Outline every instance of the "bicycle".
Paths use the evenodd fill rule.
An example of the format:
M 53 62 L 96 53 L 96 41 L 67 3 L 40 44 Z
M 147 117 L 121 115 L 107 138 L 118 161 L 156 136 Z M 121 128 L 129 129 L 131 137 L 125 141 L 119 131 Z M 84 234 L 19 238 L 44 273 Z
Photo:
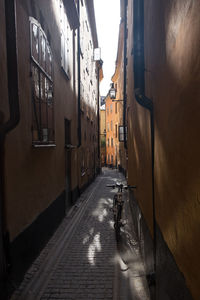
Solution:
M 118 183 L 111 185 L 107 185 L 107 187 L 118 188 L 118 190 L 116 194 L 114 195 L 113 200 L 113 209 L 112 207 L 113 212 L 114 222 L 114 226 L 116 238 L 116 242 L 119 243 L 120 239 L 120 229 L 123 225 L 122 218 L 122 211 L 124 202 L 123 193 L 123 189 L 127 190 L 128 189 L 136 188 L 136 186 L 125 185 Z

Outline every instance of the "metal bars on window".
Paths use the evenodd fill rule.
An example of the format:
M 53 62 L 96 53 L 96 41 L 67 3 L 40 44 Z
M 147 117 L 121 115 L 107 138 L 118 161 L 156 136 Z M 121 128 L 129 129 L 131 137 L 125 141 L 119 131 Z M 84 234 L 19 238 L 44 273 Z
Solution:
M 30 17 L 30 30 L 31 62 L 32 84 L 32 93 L 33 111 L 33 115 L 32 136 L 33 144 L 55 144 L 54 127 L 54 112 L 53 89 L 53 84 L 52 55 L 50 47 L 45 34 L 40 25 L 34 18 Z

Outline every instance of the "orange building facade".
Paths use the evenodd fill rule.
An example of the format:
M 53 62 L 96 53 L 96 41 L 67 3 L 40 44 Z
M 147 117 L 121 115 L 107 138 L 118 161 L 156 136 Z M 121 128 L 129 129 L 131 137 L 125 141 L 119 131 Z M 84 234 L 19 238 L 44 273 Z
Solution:
M 106 117 L 105 104 L 100 107 L 100 154 L 101 166 L 105 166 L 106 162 Z
M 121 101 L 114 101 L 109 97 L 111 96 L 107 96 L 106 99 L 106 161 L 108 166 L 113 167 L 118 167 L 121 165 L 122 157 L 122 153 L 120 152 L 119 131 L 119 126 L 123 124 L 122 117 L 122 106 L 123 108 Z
M 124 137 L 123 133 L 125 124 L 123 112 L 124 108 L 124 74 L 123 69 L 124 71 L 123 64 L 123 22 L 120 23 L 119 31 L 118 48 L 116 64 L 115 72 L 112 78 L 112 87 L 116 90 L 116 95 L 115 99 L 111 99 L 109 95 L 106 98 L 106 153 L 107 165 L 113 167 L 119 168 L 119 170 L 126 174 L 126 156 L 127 152 L 125 148 Z

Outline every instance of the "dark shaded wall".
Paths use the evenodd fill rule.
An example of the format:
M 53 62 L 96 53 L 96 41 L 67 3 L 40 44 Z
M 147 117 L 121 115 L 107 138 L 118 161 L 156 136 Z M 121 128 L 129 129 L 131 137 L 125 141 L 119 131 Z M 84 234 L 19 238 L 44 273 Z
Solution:
M 94 15 L 92 15 L 92 23 L 88 21 L 89 15 L 93 13 L 91 9 L 85 14 L 90 27 L 88 33 L 90 41 L 89 55 L 82 56 L 82 66 L 86 65 L 86 58 L 93 63 L 93 72 L 88 73 L 84 85 L 85 91 L 93 86 L 93 93 L 86 102 L 85 112 L 82 112 L 82 144 L 78 149 L 78 104 L 78 88 L 77 29 L 72 30 L 71 26 L 77 26 L 75 18 L 68 23 L 70 29 L 68 39 L 69 50 L 68 54 L 69 72 L 68 77 L 61 67 L 61 41 L 60 18 L 60 1 L 54 0 L 34 0 L 26 1 L 20 0 L 15 2 L 16 6 L 19 87 L 20 121 L 17 127 L 7 135 L 5 143 L 5 174 L 1 174 L 5 180 L 5 190 L 4 209 L 5 225 L 4 232 L 8 232 L 7 241 L 7 253 L 10 248 L 11 276 L 15 284 L 19 284 L 27 268 L 51 236 L 71 206 L 77 199 L 81 192 L 95 177 L 99 168 L 98 159 L 98 123 L 97 118 L 98 78 L 96 62 L 93 61 L 93 48 L 97 46 L 97 39 L 94 38 L 96 31 Z M 53 76 L 54 121 L 55 129 L 55 145 L 35 147 L 32 142 L 33 109 L 32 100 L 32 78 L 30 48 L 30 26 L 29 17 L 32 17 L 38 21 L 46 35 L 52 52 Z M 0 51 L 0 71 L 2 75 L 0 81 L 1 92 L 0 111 L 0 122 L 2 122 L 2 115 L 4 115 L 4 123 L 8 118 L 9 107 L 8 103 L 7 80 L 5 19 L 4 0 L 0 0 L 0 40 L 1 44 Z M 84 176 L 80 175 L 83 157 L 82 152 L 85 156 L 85 170 Z M 70 124 L 70 129 L 65 131 L 65 124 Z M 76 8 L 73 6 L 73 14 L 76 14 Z M 86 7 L 81 4 L 81 8 L 86 11 Z M 71 9 L 69 5 L 65 2 L 67 8 Z
M 72 114 L 75 114 L 75 99 L 70 81 L 66 80 L 61 69 L 60 60 L 60 32 L 57 25 L 58 20 L 56 18 L 53 5 L 47 5 L 47 1 L 17 1 L 17 34 L 19 83 L 20 105 L 21 119 L 17 128 L 10 133 L 7 138 L 5 148 L 6 158 L 5 162 L 7 222 L 11 240 L 12 240 L 26 227 L 34 221 L 38 214 L 48 207 L 54 200 L 62 194 L 65 188 L 65 159 L 64 136 L 64 118 L 72 120 L 72 124 L 76 124 Z M 53 77 L 55 110 L 55 129 L 56 147 L 36 148 L 32 147 L 32 102 L 30 56 L 29 16 L 35 17 L 42 26 L 48 38 L 53 55 Z M 76 140 L 76 130 L 72 134 L 75 144 Z
M 73 80 L 67 80 L 61 68 L 60 31 L 58 27 L 59 19 L 54 6 L 55 1 L 16 1 L 17 33 L 19 88 L 20 114 L 21 116 L 19 125 L 7 135 L 5 143 L 5 174 L 0 174 L 4 177 L 5 187 L 4 210 L 5 223 L 4 230 L 9 233 L 11 262 L 13 276 L 17 283 L 22 279 L 23 273 L 47 241 L 64 216 L 66 211 L 65 184 L 66 177 L 65 150 L 64 119 L 70 119 L 72 124 L 71 129 L 72 143 L 76 145 L 76 99 L 73 90 Z M 56 147 L 47 147 L 33 148 L 32 143 L 32 84 L 30 50 L 30 29 L 29 18 L 30 16 L 35 18 L 41 25 L 48 39 L 53 55 L 53 77 L 55 112 L 55 141 Z M 8 104 L 6 64 L 6 46 L 4 1 L 0 0 L 1 22 L 1 43 L 0 52 L 1 56 L 0 65 L 0 71 L 2 75 L 0 81 L 1 93 L 0 110 L 4 115 L 4 123 L 8 118 Z M 72 190 L 77 188 L 78 182 L 77 177 L 76 152 L 72 152 L 71 164 L 74 165 L 71 174 Z
M 160 1 L 150 0 L 152 1 L 144 1 L 145 21 L 144 27 L 145 41 L 145 78 L 146 82 L 145 91 L 146 95 L 153 100 L 154 106 L 155 146 L 155 203 L 158 239 L 157 251 L 158 259 L 158 264 L 162 265 L 163 269 L 158 269 L 160 276 L 166 270 L 172 276 L 176 266 L 178 274 L 184 274 L 185 284 L 189 289 L 194 299 L 199 299 L 200 295 L 199 288 L 199 257 L 200 247 L 199 236 L 200 220 L 199 216 L 200 210 L 199 194 L 200 190 L 200 160 L 199 153 L 200 149 L 199 134 L 200 84 L 200 56 L 199 52 L 200 44 L 199 33 L 200 35 L 199 1 L 182 0 Z M 128 28 L 128 114 L 129 121 L 128 152 L 129 157 L 128 168 L 128 178 L 130 184 L 136 184 L 138 188 L 135 193 L 135 197 L 142 211 L 145 221 L 152 232 L 152 212 L 151 157 L 150 122 L 149 112 L 137 104 L 134 98 L 133 75 L 133 65 L 134 55 L 132 51 L 133 47 L 133 1 L 129 1 L 128 13 L 129 17 Z M 173 289 L 168 288 L 165 282 L 165 289 L 171 291 L 166 299 L 190 299 L 186 292 L 184 296 L 179 293 L 173 298 L 172 292 L 176 285 L 173 281 Z M 170 256 L 174 263 L 174 267 L 170 268 L 171 262 Z M 163 266 L 169 265 L 168 270 Z M 177 288 L 181 289 L 177 281 Z M 157 282 L 162 285 L 161 279 Z

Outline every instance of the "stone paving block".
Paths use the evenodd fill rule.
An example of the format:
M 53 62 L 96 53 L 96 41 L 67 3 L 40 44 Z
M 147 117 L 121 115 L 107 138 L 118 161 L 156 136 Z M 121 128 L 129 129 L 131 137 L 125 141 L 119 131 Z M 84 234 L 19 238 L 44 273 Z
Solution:
M 31 286 L 34 292 L 37 296 L 36 300 L 108 300 L 113 298 L 113 279 L 115 275 L 115 263 L 116 247 L 115 236 L 113 226 L 113 217 L 111 212 L 113 192 L 105 185 L 112 182 L 112 176 L 119 176 L 117 172 L 108 170 L 106 173 L 98 177 L 94 183 L 83 193 L 78 201 L 76 209 L 72 211 L 70 216 L 66 216 L 52 238 L 48 243 L 25 276 L 25 279 L 21 286 L 24 289 L 16 291 L 15 296 L 20 293 L 16 300 L 22 299 L 23 295 Z M 45 269 L 48 267 L 48 271 L 41 273 L 44 278 L 39 277 L 41 266 Z M 58 252 L 59 247 L 62 247 Z M 72 233 L 69 233 L 71 229 Z

